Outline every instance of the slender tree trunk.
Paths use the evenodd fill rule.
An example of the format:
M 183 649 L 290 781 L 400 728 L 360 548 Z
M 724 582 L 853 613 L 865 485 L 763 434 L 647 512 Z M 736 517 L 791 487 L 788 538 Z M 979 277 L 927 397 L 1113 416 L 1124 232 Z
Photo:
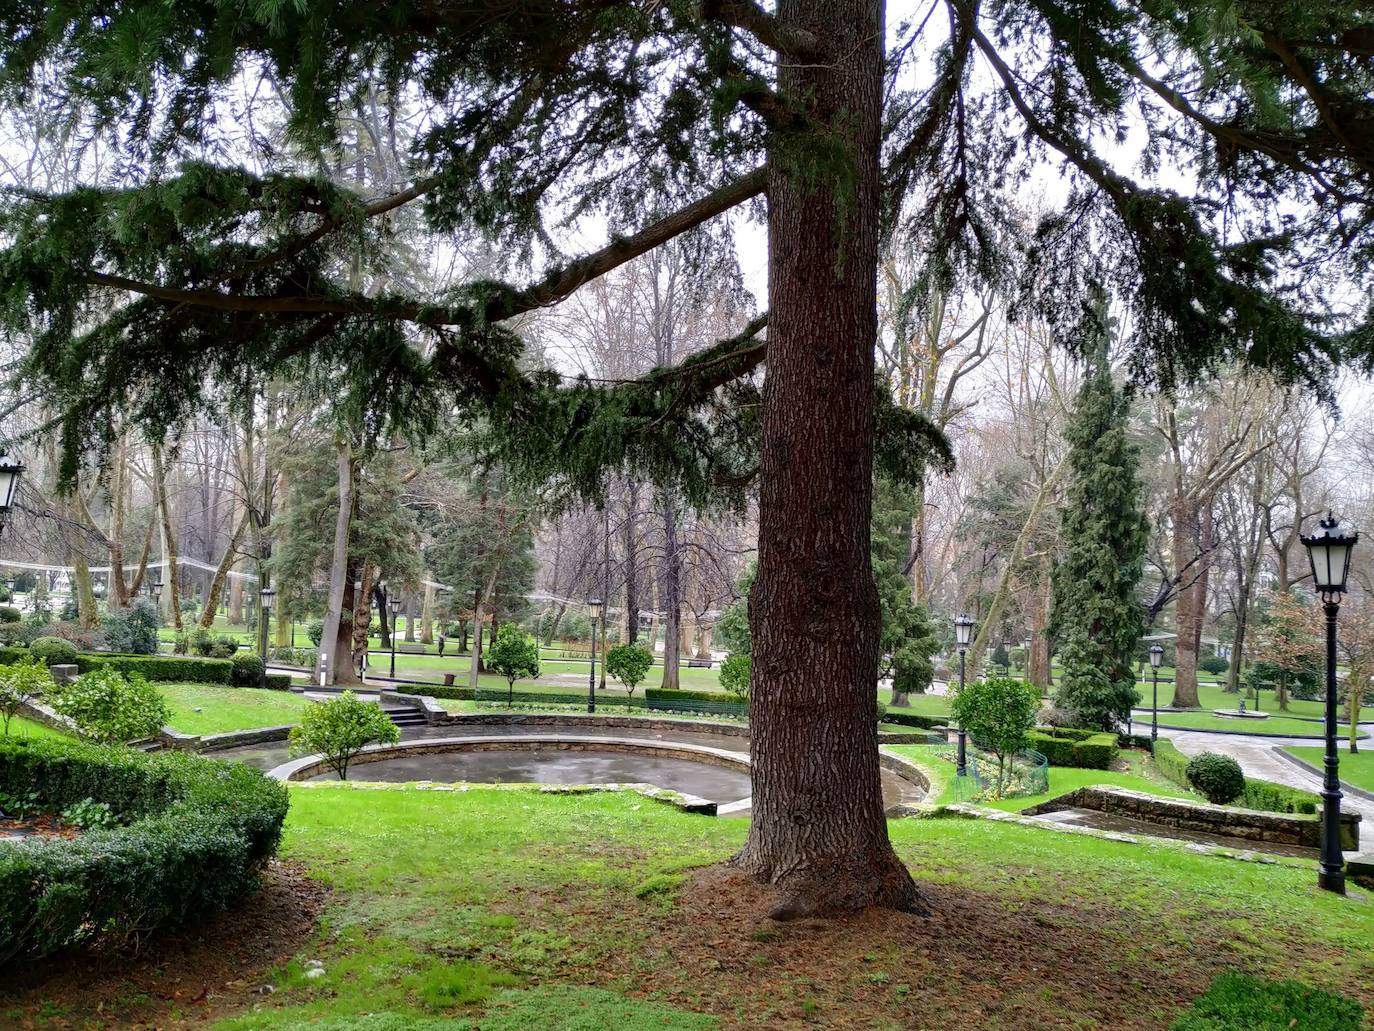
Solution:
M 814 173 L 837 178 L 803 181 L 795 158 L 802 141 L 791 138 L 769 159 L 769 359 L 763 395 L 758 574 L 749 600 L 754 661 L 751 687 L 752 817 L 747 843 L 732 862 L 781 891 L 777 917 L 878 906 L 919 909 L 915 884 L 890 845 L 880 785 L 876 730 L 880 606 L 870 559 L 880 127 L 883 62 L 883 4 L 877 0 L 778 0 L 777 17 L 783 25 L 805 28 L 830 51 L 815 61 L 779 61 L 779 86 L 788 96 L 809 98 L 812 116 L 846 141 L 855 164 L 846 176 L 835 170 Z
M 173 518 L 169 508 L 166 481 L 166 473 L 161 446 L 156 444 L 152 448 L 152 455 L 156 503 L 161 515 L 164 551 L 163 556 L 166 563 L 166 582 L 162 596 L 168 606 L 171 619 L 178 632 L 184 628 L 180 606 L 180 594 L 177 543 Z
M 681 686 L 679 677 L 681 633 L 681 559 L 677 537 L 676 511 L 670 499 L 665 499 L 662 510 L 664 533 L 663 603 L 664 617 L 664 670 L 662 688 L 676 690 Z
M 322 645 L 320 659 L 326 684 L 338 683 L 342 673 L 350 683 L 355 681 L 347 651 L 341 657 L 338 645 L 346 594 L 351 597 L 348 561 L 348 544 L 354 492 L 352 452 L 348 443 L 341 434 L 336 442 L 337 487 L 339 506 L 337 513 L 330 570 L 330 588 L 321 641 Z
M 1173 560 L 1180 579 L 1175 605 L 1176 656 L 1174 696 L 1171 705 L 1181 708 L 1196 708 L 1199 704 L 1196 675 L 1198 658 L 1196 645 L 1202 616 L 1196 556 L 1196 549 L 1202 546 L 1199 534 L 1197 501 L 1189 496 L 1176 495 L 1172 507 L 1173 533 Z
M 1026 664 L 1027 679 L 1044 694 L 1048 694 L 1051 687 L 1051 675 L 1050 642 L 1048 634 L 1048 627 L 1052 605 L 1052 558 L 1048 549 L 1040 560 L 1040 579 L 1033 607 L 1031 640 L 1027 655 Z
M 223 556 L 215 572 L 206 597 L 203 612 L 198 622 L 199 626 L 207 629 L 212 626 L 220 601 L 223 589 L 229 570 L 237 559 L 238 547 L 248 527 L 250 514 L 245 510 L 229 539 Z
M 434 642 L 434 635 L 433 630 L 436 590 L 432 584 L 424 584 L 424 590 L 421 617 L 421 634 L 420 639 L 421 643 L 427 645 Z
M 625 570 L 624 574 L 625 642 L 632 644 L 637 641 L 639 633 L 638 562 L 638 533 L 636 513 L 639 485 L 632 482 L 627 484 L 626 513 L 624 532 Z
M 122 608 L 129 604 L 130 598 L 124 565 L 124 538 L 127 508 L 127 437 L 122 434 L 112 454 L 109 472 L 110 492 L 110 541 L 109 556 L 111 569 L 110 573 L 108 598 L 111 605 Z

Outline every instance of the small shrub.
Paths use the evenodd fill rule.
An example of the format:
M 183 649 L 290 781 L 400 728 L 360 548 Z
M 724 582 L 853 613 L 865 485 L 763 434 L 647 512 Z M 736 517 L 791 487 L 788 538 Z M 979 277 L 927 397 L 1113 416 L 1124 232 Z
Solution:
M 10 665 L 0 666 L 0 719 L 3 723 L 4 734 L 8 736 L 11 719 L 30 701 L 51 692 L 54 684 L 46 663 L 33 659 L 25 659 Z
M 1209 656 L 1202 659 L 1198 662 L 1199 669 L 1215 675 L 1219 675 L 1228 672 L 1230 665 L 1229 660 L 1223 657 L 1217 656 Z
M 107 829 L 118 826 L 118 820 L 108 804 L 88 798 L 69 805 L 61 811 L 60 818 L 64 822 L 78 827 L 84 831 L 100 829 Z
M 22 618 L 22 614 L 17 608 L 7 605 L 0 605 L 0 622 L 8 624 L 16 624 L 21 622 Z
M 126 676 L 113 669 L 105 668 L 82 674 L 73 683 L 63 686 L 54 693 L 52 704 L 55 710 L 71 719 L 83 736 L 107 744 L 114 744 L 155 736 L 171 716 L 162 696 L 144 677 L 136 673 Z
M 1012 754 L 1026 746 L 1027 736 L 1034 724 L 1040 701 L 1038 692 L 1025 682 L 1009 678 L 995 677 L 967 684 L 954 698 L 952 705 L 953 716 L 976 743 L 994 754 L 998 762 L 998 777 L 994 796 L 1000 798 L 1006 772 L 1007 760 Z
M 73 645 L 78 652 L 95 650 L 106 645 L 105 636 L 98 630 L 82 626 L 78 623 L 69 621 L 47 623 L 38 639 L 45 637 L 59 638 Z
M 876 702 L 876 722 L 881 725 L 886 719 L 888 710 L 888 706 L 881 702 Z
M 1363 1008 L 1358 1002 L 1295 980 L 1266 981 L 1244 974 L 1227 973 L 1216 976 L 1206 993 L 1194 1000 L 1193 1005 L 1172 1024 L 1171 1031 L 1317 1031 L 1358 1031 L 1363 1025 Z
M 1186 776 L 1190 785 L 1213 804 L 1227 804 L 1241 796 L 1245 788 L 1245 779 L 1240 766 L 1234 758 L 1216 753 L 1204 752 L 1193 757 L 1187 764 Z
M 749 701 L 749 688 L 751 673 L 751 656 L 746 654 L 731 654 L 722 663 L 719 677 L 721 686 L 733 701 L 745 703 Z
M 633 695 L 634 690 L 645 677 L 654 663 L 652 654 L 647 648 L 633 644 L 620 644 L 608 651 L 606 662 L 606 672 L 622 682 L 625 687 L 628 695 Z
M 231 663 L 231 683 L 237 686 L 246 687 L 257 687 L 262 684 L 266 673 L 265 663 L 259 656 L 250 652 L 233 655 Z
M 240 646 L 236 638 L 222 635 L 215 638 L 209 646 L 207 657 L 221 659 L 231 659 L 237 652 Z
M 305 628 L 307 636 L 315 648 L 319 648 L 323 636 L 324 624 L 322 620 L 316 619 L 308 621 Z
M 128 608 L 106 611 L 100 628 L 111 651 L 131 654 L 155 654 L 158 650 L 158 630 L 161 625 L 161 618 L 156 605 L 147 598 L 138 598 Z
M 516 680 L 525 677 L 537 677 L 540 671 L 538 643 L 514 624 L 508 623 L 500 627 L 488 652 L 487 667 L 506 678 L 508 682 L 508 704 L 513 704 L 513 685 Z
M 319 753 L 329 766 L 338 773 L 340 780 L 346 780 L 348 768 L 354 756 L 371 742 L 392 743 L 399 741 L 399 729 L 376 702 L 361 702 L 350 690 L 337 697 L 308 707 L 303 714 L 301 724 L 290 731 L 289 748 L 291 755 L 296 756 Z
M 44 636 L 35 640 L 30 647 L 30 651 L 34 658 L 41 660 L 48 665 L 73 664 L 77 661 L 78 650 L 70 641 L 58 637 Z

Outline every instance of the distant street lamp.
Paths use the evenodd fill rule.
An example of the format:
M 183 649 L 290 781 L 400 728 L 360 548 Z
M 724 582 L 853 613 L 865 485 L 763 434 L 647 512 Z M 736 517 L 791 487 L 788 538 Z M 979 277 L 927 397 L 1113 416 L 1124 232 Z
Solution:
M 971 641 L 975 621 L 966 614 L 961 614 L 954 619 L 955 636 L 960 658 L 959 673 L 959 681 L 960 693 L 964 690 L 966 678 L 966 650 Z M 967 776 L 966 751 L 966 731 L 961 722 L 958 728 L 956 774 L 960 776 Z
M 259 631 L 260 651 L 263 662 L 263 675 L 262 686 L 266 687 L 266 667 L 268 656 L 268 643 L 267 626 L 274 601 L 276 592 L 269 586 L 263 586 L 260 591 Z
M 0 453 L 0 531 L 2 531 L 14 503 L 25 467 L 4 453 Z
M 591 612 L 591 664 L 589 677 L 588 714 L 595 713 L 596 656 L 597 648 L 597 622 L 600 608 L 603 603 L 602 599 L 598 597 L 591 597 L 586 600 Z
M 1326 666 L 1325 735 L 1322 841 L 1319 863 L 1319 888 L 1345 894 L 1344 862 L 1340 842 L 1340 814 L 1342 794 L 1340 788 L 1336 739 L 1337 709 L 1336 695 L 1337 623 L 1341 595 L 1346 592 L 1351 553 L 1359 538 L 1358 533 L 1342 525 L 1329 510 L 1326 518 L 1319 522 L 1319 533 L 1299 538 L 1309 553 L 1315 587 L 1322 600 L 1326 618 Z
M 394 680 L 396 675 L 395 668 L 397 625 L 397 618 L 401 608 L 401 598 L 396 593 L 389 598 L 388 605 L 391 614 L 390 633 L 390 677 Z
M 163 588 L 163 583 L 160 579 L 149 584 L 149 591 L 155 602 L 160 604 L 160 599 Z
M 1152 671 L 1152 702 L 1151 741 L 1150 752 L 1154 755 L 1158 732 L 1157 710 L 1158 706 L 1158 671 L 1162 661 L 1163 648 L 1156 642 L 1149 649 L 1149 659 Z

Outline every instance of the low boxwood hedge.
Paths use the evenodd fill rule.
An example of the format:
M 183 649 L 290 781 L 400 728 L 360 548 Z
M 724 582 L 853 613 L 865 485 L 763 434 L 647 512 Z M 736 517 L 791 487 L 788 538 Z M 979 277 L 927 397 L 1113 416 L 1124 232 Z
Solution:
M 1105 770 L 1110 768 L 1118 753 L 1117 735 L 1109 732 L 1097 732 L 1073 728 L 1036 729 L 1029 733 L 1027 746 L 1045 755 L 1050 765 L 1054 766 Z
M 125 673 L 138 672 L 151 681 L 214 684 L 230 684 L 232 665 L 229 660 L 158 655 L 83 652 L 76 655 L 75 663 L 79 672 L 84 673 L 97 668 L 109 667 Z M 27 647 L 9 646 L 0 648 L 0 666 L 29 659 L 31 653 Z
M 104 934 L 126 939 L 173 926 L 232 903 L 255 887 L 261 866 L 277 849 L 288 804 L 286 789 L 250 767 L 177 752 L 147 754 L 123 747 L 103 747 L 62 740 L 0 740 L 0 795 L 34 799 L 41 808 L 57 811 L 88 798 L 108 805 L 121 826 L 85 832 L 75 839 L 35 838 L 0 845 L 0 964 L 17 957 L 36 958 Z
M 883 716 L 882 722 L 928 730 L 949 725 L 952 717 L 946 716 L 939 716 L 911 713 L 888 707 L 886 712 Z
M 1270 812 L 1312 814 L 1318 811 L 1320 800 L 1315 794 L 1280 784 L 1246 777 L 1244 791 L 1234 804 L 1244 808 Z M 1154 759 L 1157 769 L 1167 778 L 1182 787 L 1193 790 L 1187 779 L 1186 770 L 1189 759 L 1169 741 L 1162 739 L 1156 743 Z

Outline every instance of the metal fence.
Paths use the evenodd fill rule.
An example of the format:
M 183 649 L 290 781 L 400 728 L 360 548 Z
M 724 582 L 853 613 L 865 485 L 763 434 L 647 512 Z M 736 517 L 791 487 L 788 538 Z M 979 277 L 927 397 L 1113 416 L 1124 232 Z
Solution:
M 971 741 L 967 750 L 966 776 L 955 776 L 953 792 L 956 800 L 962 802 L 1033 796 L 1047 793 L 1049 789 L 1047 756 L 1037 751 L 1028 749 L 1014 754 L 1006 759 L 1000 772 L 1001 784 L 999 792 L 999 767 L 995 755 L 975 747 Z

